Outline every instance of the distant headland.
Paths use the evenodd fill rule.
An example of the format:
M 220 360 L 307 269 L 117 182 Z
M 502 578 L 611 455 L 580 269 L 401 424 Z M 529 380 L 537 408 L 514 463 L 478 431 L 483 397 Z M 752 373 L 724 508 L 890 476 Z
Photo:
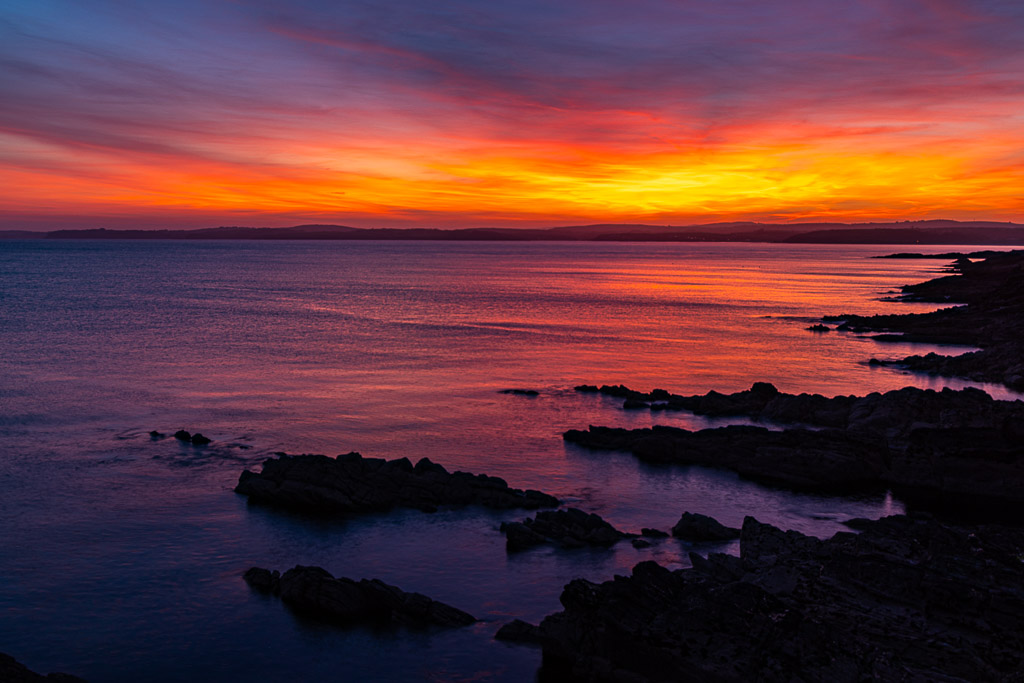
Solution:
M 978 221 L 928 220 L 853 224 L 831 223 L 774 224 L 749 222 L 718 223 L 680 226 L 637 224 L 598 224 L 565 226 L 546 228 L 494 228 L 488 227 L 453 229 L 423 228 L 359 228 L 347 226 L 310 224 L 287 227 L 224 227 L 180 230 L 110 229 L 101 228 L 40 232 L 20 230 L 0 231 L 0 239 L 245 240 L 419 240 L 442 241 L 598 241 L 621 242 L 747 242 L 817 244 L 889 244 L 1024 245 L 1024 225 L 1008 222 Z

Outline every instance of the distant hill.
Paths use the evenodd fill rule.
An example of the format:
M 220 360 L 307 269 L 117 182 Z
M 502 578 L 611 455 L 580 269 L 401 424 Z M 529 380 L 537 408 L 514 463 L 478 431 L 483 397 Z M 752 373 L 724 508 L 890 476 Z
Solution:
M 266 228 L 235 226 L 182 230 L 131 230 L 109 229 L 60 230 L 48 232 L 0 231 L 0 239 L 90 239 L 168 240 L 390 240 L 471 241 L 593 241 L 688 242 L 701 241 L 840 244 L 947 244 L 970 245 L 1024 245 L 1024 225 L 986 221 L 962 222 L 947 220 L 909 222 L 845 224 L 837 223 L 770 224 L 738 222 L 682 226 L 631 224 L 599 224 L 520 229 L 483 227 L 447 230 L 432 228 L 358 228 L 349 226 L 312 224 L 280 228 Z
M 788 243 L 852 244 L 862 243 L 871 244 L 919 244 L 942 245 L 966 244 L 1005 245 L 1024 245 L 1024 227 L 1007 227 L 1004 223 L 1002 227 L 939 227 L 930 229 L 902 228 L 842 229 L 815 231 L 790 236 L 780 241 Z

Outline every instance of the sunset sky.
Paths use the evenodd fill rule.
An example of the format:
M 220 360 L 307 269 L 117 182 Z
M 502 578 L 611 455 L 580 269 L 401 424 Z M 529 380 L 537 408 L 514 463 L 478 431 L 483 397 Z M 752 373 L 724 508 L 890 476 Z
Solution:
M 788 222 L 822 219 L 841 221 L 938 218 L 1024 220 L 1024 3 L 992 0 L 870 0 L 850 2 L 737 0 L 506 0 L 502 3 L 461 0 L 175 0 L 0 0 L 0 227 L 38 229 L 62 227 L 179 227 L 337 223 L 363 227 L 408 226 L 554 225 L 589 222 L 701 223 L 729 220 Z

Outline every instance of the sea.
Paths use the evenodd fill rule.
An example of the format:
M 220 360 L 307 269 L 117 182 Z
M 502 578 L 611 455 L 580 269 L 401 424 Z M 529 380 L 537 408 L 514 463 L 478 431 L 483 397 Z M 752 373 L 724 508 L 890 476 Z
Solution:
M 277 452 L 420 459 L 505 478 L 511 486 L 544 490 L 627 531 L 670 528 L 684 511 L 707 514 L 736 527 L 747 517 L 824 538 L 844 529 L 843 520 L 901 513 L 907 505 L 890 492 L 831 497 L 767 487 L 715 469 L 641 464 L 628 454 L 588 451 L 562 441 L 564 430 L 595 425 L 638 427 L 665 423 L 694 429 L 736 422 L 677 413 L 622 410 L 621 400 L 573 391 L 577 384 L 616 384 L 681 393 L 733 392 L 764 380 L 789 393 L 862 394 L 911 386 L 930 388 L 980 386 L 998 398 L 1019 398 L 1005 388 L 908 373 L 866 362 L 928 352 L 959 353 L 967 348 L 878 341 L 849 332 L 806 330 L 824 314 L 928 311 L 937 305 L 893 301 L 900 285 L 936 277 L 946 261 L 872 259 L 896 251 L 974 251 L 980 247 L 632 243 L 143 241 L 0 240 L 0 648 L 38 672 L 65 671 L 93 681 L 534 681 L 542 657 L 538 648 L 494 641 L 497 628 L 516 617 L 534 623 L 558 609 L 562 587 L 573 578 L 605 581 L 645 560 L 687 568 L 689 552 L 738 552 L 736 543 L 692 544 L 669 538 L 639 550 L 626 541 L 608 550 L 538 548 L 510 555 L 498 525 L 529 513 L 466 508 L 322 518 L 254 506 L 232 490 L 241 474 Z M 337 576 L 378 579 L 453 605 L 481 619 L 475 626 L 452 630 L 345 628 L 294 614 L 277 599 L 252 592 L 241 578 L 248 567 L 286 570 L 295 565 L 319 565 Z M 201 432 L 214 442 L 202 448 L 148 433 Z M 502 394 L 505 389 L 536 390 L 537 396 Z

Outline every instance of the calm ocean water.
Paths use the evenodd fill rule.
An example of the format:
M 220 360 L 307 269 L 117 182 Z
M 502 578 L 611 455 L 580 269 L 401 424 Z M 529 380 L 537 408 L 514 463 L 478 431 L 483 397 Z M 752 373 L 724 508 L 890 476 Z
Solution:
M 573 393 L 578 383 L 623 383 L 643 391 L 660 387 L 676 392 L 735 391 L 765 379 L 785 391 L 856 394 L 907 386 L 964 386 L 959 383 L 867 366 L 864 361 L 936 350 L 927 345 L 883 344 L 843 333 L 813 334 L 804 329 L 821 314 L 929 311 L 933 306 L 881 301 L 898 285 L 932 277 L 942 261 L 871 260 L 869 256 L 919 248 L 716 244 L 121 242 L 0 242 L 0 577 L 0 649 L 41 671 L 64 670 L 94 681 L 531 680 L 541 658 L 534 648 L 499 644 L 490 637 L 513 616 L 534 621 L 557 609 L 562 585 L 576 577 L 604 580 L 647 558 L 680 568 L 691 546 L 670 539 L 642 551 L 625 543 L 609 551 L 532 551 L 508 557 L 497 525 L 525 514 L 466 509 L 427 515 L 412 510 L 327 522 L 250 506 L 231 491 L 240 471 L 278 451 L 418 458 L 506 478 L 512 486 L 541 488 L 629 530 L 670 527 L 686 509 L 736 525 L 746 516 L 826 537 L 852 516 L 876 517 L 904 510 L 892 495 L 830 498 L 767 488 L 712 470 L 644 466 L 627 455 L 586 452 L 562 443 L 560 432 L 593 424 L 641 426 L 656 422 L 702 428 L 712 423 L 693 416 L 621 412 L 616 400 Z M 344 630 L 294 617 L 277 601 L 251 593 L 239 576 L 251 565 L 285 569 L 297 564 L 319 564 L 336 575 L 377 578 L 448 602 L 484 620 L 475 627 L 447 632 Z M 216 442 L 206 449 L 149 439 L 147 432 L 199 429 Z M 498 394 L 504 388 L 536 388 L 537 398 Z

